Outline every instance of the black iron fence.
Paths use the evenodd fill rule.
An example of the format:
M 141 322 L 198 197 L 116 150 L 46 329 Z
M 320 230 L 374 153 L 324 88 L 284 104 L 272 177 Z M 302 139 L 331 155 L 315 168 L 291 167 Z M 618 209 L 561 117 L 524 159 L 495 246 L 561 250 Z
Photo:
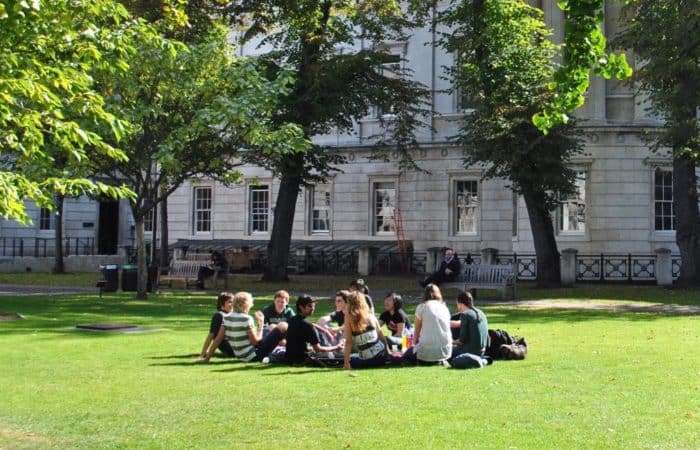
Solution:
M 652 254 L 576 254 L 576 281 L 623 282 L 652 282 L 656 280 L 656 255 Z M 499 254 L 496 259 L 496 264 L 510 264 L 517 263 L 517 274 L 518 280 L 535 280 L 537 275 L 537 259 L 535 254 Z M 680 272 L 681 260 L 679 255 L 671 255 L 673 280 L 679 277 Z M 474 258 L 476 264 L 480 262 L 480 258 Z
M 55 257 L 55 239 L 51 238 L 10 238 L 2 237 L 0 240 L 0 255 L 7 257 Z M 63 252 L 64 256 L 77 255 L 96 255 L 95 238 L 83 238 L 67 237 L 62 240 Z
M 590 282 L 654 282 L 656 278 L 656 254 L 604 254 L 576 254 L 576 280 Z M 337 250 L 333 251 L 308 249 L 304 254 L 289 253 L 289 269 L 298 273 L 321 274 L 358 274 L 359 250 Z M 371 255 L 369 270 L 371 274 L 422 274 L 432 271 L 427 266 L 428 256 L 426 252 L 413 252 L 406 256 L 396 252 L 379 252 Z M 4 238 L 0 239 L 0 255 L 6 257 L 55 257 L 55 240 L 46 238 Z M 537 259 L 535 254 L 514 254 L 497 254 L 494 258 L 495 264 L 516 264 L 518 280 L 535 280 L 537 275 Z M 64 238 L 63 243 L 64 256 L 77 255 L 96 255 L 95 238 Z M 677 279 L 680 273 L 681 260 L 679 255 L 671 255 L 672 278 Z M 256 272 L 263 271 L 267 257 L 266 250 L 260 250 L 260 258 L 251 270 Z M 479 255 L 470 256 L 470 264 L 482 264 L 483 258 Z M 135 259 L 135 251 L 131 248 L 127 248 L 127 260 Z

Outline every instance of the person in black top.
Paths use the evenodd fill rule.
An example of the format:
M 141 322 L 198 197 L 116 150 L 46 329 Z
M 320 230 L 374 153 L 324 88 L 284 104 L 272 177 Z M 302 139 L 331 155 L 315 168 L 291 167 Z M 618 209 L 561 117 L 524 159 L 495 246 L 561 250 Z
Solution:
M 296 304 L 297 314 L 288 320 L 288 324 L 286 337 L 287 343 L 286 342 L 285 362 L 289 364 L 301 364 L 306 360 L 309 344 L 317 353 L 324 352 L 332 352 L 344 348 L 342 343 L 331 346 L 322 346 L 313 324 L 306 319 L 314 312 L 316 301 L 308 295 L 305 294 L 298 297 Z
M 400 346 L 404 330 L 412 329 L 409 317 L 402 308 L 402 298 L 397 292 L 391 292 L 385 297 L 384 302 L 386 310 L 380 315 L 379 319 L 380 325 L 386 325 L 392 334 L 385 337 L 390 345 L 395 345 Z
M 363 294 L 370 310 L 371 315 L 375 313 L 375 310 L 373 300 L 370 294 L 370 290 L 363 279 L 359 278 L 351 281 L 349 288 L 349 292 L 359 292 Z
M 216 272 L 220 272 L 225 270 L 226 265 L 226 261 L 224 255 L 217 250 L 212 251 L 210 256 L 211 260 L 209 264 L 204 266 L 200 266 L 198 270 L 197 281 L 196 285 L 198 289 L 204 289 L 204 281 L 209 278 L 213 276 Z
M 217 299 L 217 312 L 212 316 L 211 320 L 209 333 L 206 338 L 200 355 L 200 359 L 206 358 L 207 351 L 211 343 L 218 333 L 223 324 L 223 317 L 230 314 L 233 308 L 233 294 L 226 292 L 222 292 Z M 234 357 L 234 351 L 227 338 L 224 338 L 219 345 L 218 348 L 225 356 Z
M 437 270 L 420 282 L 421 287 L 425 287 L 429 284 L 433 284 L 438 285 L 444 282 L 450 282 L 455 280 L 461 269 L 461 265 L 452 248 L 445 248 L 444 253 L 444 258 Z
M 350 293 L 348 290 L 338 290 L 335 295 L 335 311 L 320 318 L 314 326 L 319 333 L 319 337 L 322 345 L 331 345 L 339 343 L 344 339 L 343 327 L 345 322 L 345 311 L 347 304 L 347 299 Z M 333 326 L 334 322 L 337 326 Z

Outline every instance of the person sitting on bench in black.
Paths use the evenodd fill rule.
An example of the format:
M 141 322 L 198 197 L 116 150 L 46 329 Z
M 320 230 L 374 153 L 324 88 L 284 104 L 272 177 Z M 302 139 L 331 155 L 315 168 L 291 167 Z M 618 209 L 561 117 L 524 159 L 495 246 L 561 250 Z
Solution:
M 216 272 L 223 271 L 226 266 L 226 261 L 222 253 L 215 250 L 211 252 L 211 262 L 207 265 L 199 267 L 197 278 L 197 285 L 196 285 L 198 289 L 204 289 L 204 283 L 205 279 L 211 278 Z
M 444 258 L 437 270 L 420 282 L 421 287 L 425 287 L 429 284 L 434 284 L 438 285 L 444 282 L 450 282 L 455 280 L 461 269 L 461 265 L 452 248 L 448 247 L 444 249 Z

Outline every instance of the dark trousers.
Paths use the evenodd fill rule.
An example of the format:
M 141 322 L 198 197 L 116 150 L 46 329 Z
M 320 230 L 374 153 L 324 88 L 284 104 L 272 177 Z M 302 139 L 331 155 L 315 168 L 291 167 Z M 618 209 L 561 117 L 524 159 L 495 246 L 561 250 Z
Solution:
M 268 333 L 256 347 L 256 357 L 253 359 L 256 361 L 260 361 L 267 356 L 277 347 L 279 343 L 284 337 L 282 333 L 279 328 L 274 328 Z

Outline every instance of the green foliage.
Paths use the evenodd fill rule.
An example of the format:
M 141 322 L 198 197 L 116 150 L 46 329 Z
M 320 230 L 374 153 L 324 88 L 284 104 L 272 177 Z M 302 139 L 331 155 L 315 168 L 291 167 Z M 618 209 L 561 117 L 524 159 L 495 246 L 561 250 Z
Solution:
M 295 72 L 296 85 L 282 101 L 277 121 L 299 123 L 308 138 L 335 130 L 352 131 L 354 123 L 367 115 L 374 105 L 392 113 L 385 117 L 386 134 L 374 137 L 378 158 L 393 148 L 402 154 L 402 168 L 415 167 L 408 149 L 415 146 L 414 130 L 419 126 L 421 116 L 427 113 L 424 108 L 428 93 L 424 86 L 410 80 L 410 71 L 399 67 L 390 74 L 382 72 L 382 64 L 389 61 L 387 43 L 407 41 L 406 29 L 419 24 L 426 5 L 419 2 L 409 2 L 407 10 L 403 10 L 395 0 L 377 0 L 366 2 L 305 0 L 301 1 L 272 0 L 268 1 L 232 1 L 234 18 L 242 30 L 242 40 L 249 41 L 256 38 L 275 49 L 260 56 L 272 74 L 286 67 Z M 314 146 L 304 156 L 304 162 L 291 164 L 289 160 L 269 160 L 252 155 L 252 162 L 310 183 L 324 177 L 333 165 L 343 161 L 326 148 Z M 361 49 L 356 46 L 361 38 L 365 43 Z
M 120 38 L 127 13 L 122 7 L 109 0 L 67 2 L 54 0 L 14 1 L 0 1 L 0 134 L 0 156 L 3 160 L 0 175 L 0 216 L 26 223 L 30 221 L 24 209 L 24 200 L 31 200 L 43 207 L 51 207 L 55 191 L 63 195 L 102 194 L 113 196 L 127 196 L 131 194 L 128 189 L 96 183 L 84 176 L 86 162 L 97 156 L 119 160 L 126 156 L 114 145 L 126 131 L 127 124 L 104 108 L 104 98 L 95 90 L 90 72 L 97 67 L 115 73 L 127 69 L 124 59 L 132 49 Z M 55 172 L 58 160 L 64 172 Z
M 307 145 L 298 127 L 286 123 L 276 127 L 271 118 L 279 96 L 289 91 L 292 80 L 290 72 L 281 72 L 276 79 L 269 81 L 260 76 L 255 63 L 249 59 L 234 57 L 232 49 L 227 45 L 224 28 L 215 28 L 203 43 L 189 45 L 159 36 L 152 25 L 142 23 L 132 30 L 131 38 L 138 51 L 130 61 L 132 70 L 119 76 L 108 73 L 100 75 L 101 87 L 108 98 L 108 109 L 134 123 L 133 129 L 124 139 L 122 145 L 129 159 L 116 164 L 105 159 L 95 161 L 97 169 L 116 180 L 125 179 L 138 196 L 134 202 L 138 216 L 144 215 L 188 178 L 195 176 L 209 176 L 227 182 L 238 181 L 236 157 L 240 149 L 253 147 L 265 155 L 295 153 L 304 149 Z
M 502 177 L 512 181 L 512 187 L 517 193 L 541 192 L 547 211 L 556 208 L 559 193 L 570 193 L 573 189 L 573 172 L 565 166 L 570 158 L 580 151 L 581 144 L 572 125 L 558 125 L 545 136 L 532 124 L 531 116 L 552 101 L 552 94 L 548 87 L 556 71 L 554 60 L 558 48 L 548 39 L 551 33 L 544 24 L 542 11 L 517 0 L 504 0 L 477 2 L 466 0 L 445 10 L 437 19 L 451 28 L 452 32 L 441 35 L 440 43 L 447 51 L 459 54 L 457 66 L 447 68 L 449 77 L 462 96 L 469 98 L 473 109 L 465 114 L 455 140 L 464 148 L 465 165 L 484 164 L 486 177 Z
M 665 129 L 658 138 L 657 146 L 667 146 L 673 148 L 675 156 L 689 155 L 696 160 L 700 160 L 700 127 L 696 117 L 696 109 L 700 104 L 700 68 L 698 64 L 700 57 L 700 14 L 697 1 L 685 0 L 666 2 L 639 0 L 627 0 L 621 19 L 625 21 L 626 27 L 613 44 L 632 49 L 640 60 L 632 82 L 650 98 L 649 110 L 665 119 Z
M 543 110 L 533 115 L 532 120 L 541 131 L 546 133 L 555 126 L 569 121 L 568 114 L 583 105 L 585 92 L 588 90 L 591 68 L 595 74 L 608 78 L 624 79 L 632 75 L 632 69 L 628 65 L 624 54 L 608 54 L 606 50 L 606 40 L 600 25 L 604 18 L 604 0 L 558 0 L 557 5 L 565 12 L 565 23 L 563 65 L 557 72 L 549 87 L 553 94 L 551 101 Z

